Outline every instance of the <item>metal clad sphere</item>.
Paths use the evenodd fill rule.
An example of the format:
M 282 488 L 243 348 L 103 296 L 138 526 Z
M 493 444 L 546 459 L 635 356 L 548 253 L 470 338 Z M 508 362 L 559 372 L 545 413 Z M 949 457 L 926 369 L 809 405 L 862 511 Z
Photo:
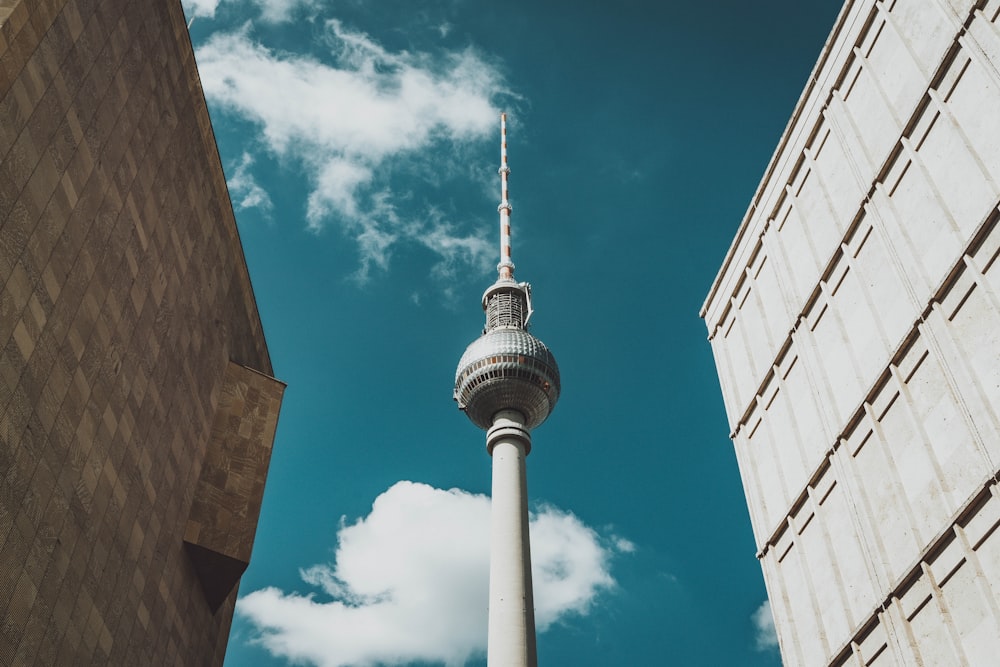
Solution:
M 516 410 L 525 416 L 525 428 L 531 429 L 539 425 L 548 417 L 558 400 L 560 389 L 559 371 L 554 356 L 544 344 L 524 329 L 500 327 L 489 331 L 468 346 L 459 363 L 456 376 L 454 394 L 459 406 L 478 427 L 489 430 L 496 412 L 506 409 Z

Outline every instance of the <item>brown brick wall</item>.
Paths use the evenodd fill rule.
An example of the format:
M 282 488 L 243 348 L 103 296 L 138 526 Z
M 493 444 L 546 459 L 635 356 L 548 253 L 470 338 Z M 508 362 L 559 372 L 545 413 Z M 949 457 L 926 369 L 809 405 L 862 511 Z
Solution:
M 205 665 L 222 663 L 236 590 L 213 615 L 183 543 L 230 360 L 270 376 L 271 368 L 179 0 L 0 0 L 0 620 L 0 665 Z
M 284 387 L 284 383 L 231 362 L 227 369 L 220 399 L 216 409 L 210 437 L 184 535 L 184 540 L 211 607 L 215 609 L 224 602 L 249 564 Z

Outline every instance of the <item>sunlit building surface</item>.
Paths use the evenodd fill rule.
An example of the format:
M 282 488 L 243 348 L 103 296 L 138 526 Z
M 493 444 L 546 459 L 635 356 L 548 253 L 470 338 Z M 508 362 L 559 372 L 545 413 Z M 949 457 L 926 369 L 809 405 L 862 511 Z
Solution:
M 272 371 L 179 0 L 0 0 L 0 619 L 0 665 L 219 665 L 224 654 L 239 579 L 249 561 L 283 388 Z
M 1000 657 L 1000 358 L 1000 111 L 1000 1 L 924 0 L 847 2 L 810 78 L 701 312 L 708 328 L 784 662 L 788 665 L 991 665 Z

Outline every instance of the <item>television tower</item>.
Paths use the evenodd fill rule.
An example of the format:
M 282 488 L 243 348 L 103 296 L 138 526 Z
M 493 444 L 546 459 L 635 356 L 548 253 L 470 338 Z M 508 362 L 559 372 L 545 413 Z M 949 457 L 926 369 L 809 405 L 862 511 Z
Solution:
M 488 667 L 535 667 L 537 663 L 530 556 L 525 459 L 531 448 L 530 430 L 544 422 L 556 404 L 560 390 L 559 370 L 553 355 L 543 343 L 526 330 L 532 313 L 530 284 L 513 280 L 514 266 L 511 257 L 511 235 L 506 134 L 506 114 L 501 114 L 501 201 L 498 207 L 500 218 L 500 258 L 497 281 L 486 290 L 481 301 L 487 318 L 483 334 L 467 348 L 458 365 L 453 397 L 472 422 L 487 432 L 487 450 L 493 459 L 488 652 Z

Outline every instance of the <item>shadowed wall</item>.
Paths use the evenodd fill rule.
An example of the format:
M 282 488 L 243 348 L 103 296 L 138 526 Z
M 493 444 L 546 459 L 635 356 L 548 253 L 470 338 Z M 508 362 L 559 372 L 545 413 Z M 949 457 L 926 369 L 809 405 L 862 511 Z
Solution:
M 16 665 L 221 665 L 240 576 L 250 555 L 283 385 L 274 379 L 180 4 L 177 0 L 0 0 L 0 620 L 0 663 Z M 230 558 L 221 574 L 204 563 Z

